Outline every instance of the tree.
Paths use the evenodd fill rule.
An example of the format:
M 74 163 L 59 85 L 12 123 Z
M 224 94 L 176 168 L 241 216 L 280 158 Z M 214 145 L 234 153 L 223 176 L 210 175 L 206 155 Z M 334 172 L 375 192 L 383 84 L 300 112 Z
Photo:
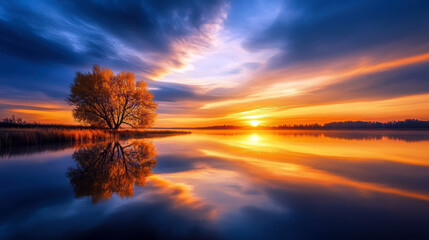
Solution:
M 24 120 L 20 117 L 15 117 L 15 115 L 11 115 L 13 116 L 10 118 L 4 118 L 2 122 L 5 123 L 20 124 L 26 124 L 26 121 L 22 121 Z
M 75 150 L 72 157 L 76 162 L 76 167 L 68 169 L 67 175 L 74 190 L 76 197 L 90 196 L 94 204 L 110 199 L 114 193 L 122 198 L 133 196 L 135 185 L 140 186 L 145 186 L 147 177 L 152 173 L 152 168 L 156 166 L 156 151 L 155 147 L 151 142 L 135 141 L 122 146 L 120 142 L 115 141 L 107 143 L 88 146 Z
M 91 125 L 91 126 L 108 128 L 117 130 L 123 124 L 127 125 L 133 128 L 141 128 L 150 127 L 154 122 L 156 114 L 155 112 L 157 105 L 153 101 L 153 95 L 148 91 L 146 82 L 134 82 L 135 78 L 133 72 L 124 72 L 114 75 L 111 69 L 107 68 L 102 68 L 98 65 L 94 65 L 92 72 L 85 73 L 77 72 L 73 82 L 70 88 L 71 92 L 69 96 L 66 100 L 68 104 L 75 106 L 73 110 L 73 117 L 77 120 Z

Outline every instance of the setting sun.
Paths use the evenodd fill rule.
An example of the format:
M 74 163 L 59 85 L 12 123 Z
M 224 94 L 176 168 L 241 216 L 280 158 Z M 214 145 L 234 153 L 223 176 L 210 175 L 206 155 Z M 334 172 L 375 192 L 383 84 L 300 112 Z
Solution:
M 258 120 L 250 120 L 252 121 L 248 121 L 248 122 L 251 126 L 256 127 L 262 122 Z

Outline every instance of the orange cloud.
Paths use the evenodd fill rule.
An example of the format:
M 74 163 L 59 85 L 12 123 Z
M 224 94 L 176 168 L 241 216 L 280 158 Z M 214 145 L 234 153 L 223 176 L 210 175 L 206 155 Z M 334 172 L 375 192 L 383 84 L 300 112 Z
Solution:
M 316 89 L 329 84 L 360 75 L 378 72 L 409 65 L 429 61 L 429 53 L 426 53 L 418 55 L 412 56 L 379 63 L 367 63 L 363 65 L 355 66 L 349 69 L 339 71 L 335 73 L 330 73 L 326 75 L 317 76 L 315 72 L 313 76 L 303 75 L 305 76 L 291 76 L 289 72 L 285 77 L 280 77 L 287 82 L 279 83 L 274 83 L 265 89 L 252 94 L 245 98 L 214 102 L 208 103 L 201 107 L 201 109 L 215 108 L 235 104 L 239 104 L 253 102 L 262 100 L 279 98 L 291 96 L 306 92 L 310 89 Z M 280 78 L 272 74 L 265 73 L 264 75 L 260 77 L 261 79 Z M 285 74 L 284 70 L 274 73 L 282 76 Z M 265 80 L 260 82 L 266 82 Z

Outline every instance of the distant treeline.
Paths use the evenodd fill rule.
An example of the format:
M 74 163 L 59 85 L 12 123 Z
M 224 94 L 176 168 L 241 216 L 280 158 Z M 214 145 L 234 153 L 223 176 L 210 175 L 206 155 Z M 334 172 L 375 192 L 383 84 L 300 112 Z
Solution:
M 391 121 L 383 123 L 382 122 L 364 121 L 353 121 L 333 122 L 322 124 L 304 124 L 284 125 L 274 126 L 272 127 L 268 126 L 252 127 L 248 127 L 229 125 L 210 126 L 206 127 L 194 128 L 195 129 L 208 129 L 206 130 L 214 129 L 212 130 L 219 129 L 269 129 L 274 130 L 291 129 L 314 130 L 324 130 L 347 129 L 429 129 L 429 121 L 422 121 L 415 119 L 408 119 L 403 121 Z
M 429 121 L 422 121 L 415 119 L 409 119 L 402 121 L 391 121 L 383 123 L 381 122 L 377 122 L 367 121 L 369 122 L 361 121 L 353 121 L 333 122 L 322 124 L 310 124 L 288 125 L 280 125 L 276 127 L 273 127 L 273 129 L 312 129 L 316 130 L 331 129 L 429 129 Z

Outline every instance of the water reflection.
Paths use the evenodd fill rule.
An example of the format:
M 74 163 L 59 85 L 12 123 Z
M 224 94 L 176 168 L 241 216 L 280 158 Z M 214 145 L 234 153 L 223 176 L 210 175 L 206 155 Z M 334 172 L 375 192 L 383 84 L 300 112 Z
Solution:
M 55 144 L 38 144 L 22 146 L 14 147 L 1 147 L 0 150 L 0 158 L 8 158 L 18 156 L 27 155 L 31 155 L 44 152 L 50 152 L 50 153 L 64 150 L 73 147 L 77 145 L 76 143 L 59 143 Z
M 233 130 L 223 131 L 203 130 L 199 130 L 196 132 L 207 135 L 226 136 L 235 136 L 261 135 L 278 135 L 290 137 L 293 136 L 298 137 L 325 138 L 329 138 L 351 140 L 382 140 L 383 138 L 395 140 L 399 140 L 408 142 L 429 141 L 429 130 L 253 130 Z
M 146 182 L 146 177 L 151 174 L 152 168 L 156 166 L 156 153 L 154 145 L 150 142 L 139 141 L 135 141 L 131 143 L 120 143 L 119 140 L 105 144 L 99 144 L 78 149 L 73 153 L 72 157 L 76 162 L 77 166 L 68 170 L 67 175 L 74 190 L 76 197 L 83 197 L 88 196 L 92 198 L 92 202 L 96 203 L 110 199 L 114 192 L 122 198 L 132 196 L 134 191 L 134 185 L 140 186 L 144 186 Z
M 387 239 L 429 239 L 427 228 L 429 215 L 429 132 L 405 131 L 265 131 L 197 131 L 192 134 L 152 140 L 152 142 L 137 140 L 88 145 L 76 150 L 69 149 L 4 159 L 0 163 L 0 239 L 65 239 L 140 239 L 144 237 L 150 239 Z

